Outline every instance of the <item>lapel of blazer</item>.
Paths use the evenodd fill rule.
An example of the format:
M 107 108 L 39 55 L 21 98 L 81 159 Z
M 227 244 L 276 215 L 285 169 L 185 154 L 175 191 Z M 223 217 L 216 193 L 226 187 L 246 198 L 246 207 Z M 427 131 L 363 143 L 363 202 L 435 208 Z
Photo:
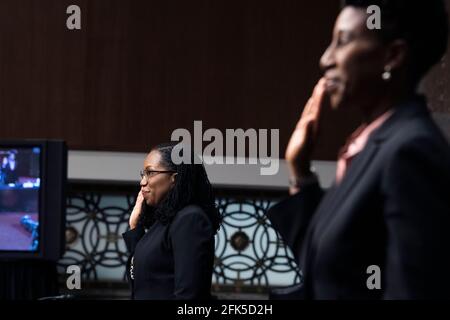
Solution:
M 316 227 L 320 233 L 319 238 L 325 234 L 325 229 L 332 224 L 332 222 L 336 217 L 335 213 L 344 200 L 350 193 L 356 182 L 360 180 L 381 146 L 395 131 L 400 123 L 420 114 L 428 113 L 424 98 L 417 95 L 411 100 L 396 107 L 394 112 L 391 117 L 386 120 L 369 138 L 365 147 L 353 160 L 346 174 L 330 199 L 324 203 L 323 209 L 324 213 L 324 219 L 320 219 Z
M 379 149 L 381 144 L 392 135 L 399 123 L 408 119 L 420 113 L 428 112 L 423 97 L 418 96 L 407 102 L 396 107 L 394 114 L 383 123 L 370 137 L 364 149 L 353 160 L 349 168 L 347 173 L 342 180 L 340 185 L 334 185 L 327 193 L 324 197 L 321 204 L 315 213 L 305 239 L 306 251 L 302 256 L 301 261 L 305 276 L 308 272 L 307 270 L 311 266 L 317 246 L 321 239 L 326 235 L 326 231 L 337 217 L 335 213 L 344 200 L 351 191 L 354 184 L 362 178 L 364 173 Z
M 358 181 L 365 171 L 366 168 L 378 150 L 378 145 L 374 143 L 368 143 L 364 149 L 352 162 L 347 173 L 342 180 L 340 185 L 334 185 L 330 191 L 328 191 L 317 211 L 315 213 L 314 219 L 308 231 L 308 247 L 306 255 L 303 255 L 302 265 L 306 266 L 313 261 L 316 248 L 320 241 L 324 236 L 326 231 L 332 224 L 332 220 L 337 219 L 335 214 L 338 207 L 343 201 L 348 193 L 350 192 L 353 185 Z

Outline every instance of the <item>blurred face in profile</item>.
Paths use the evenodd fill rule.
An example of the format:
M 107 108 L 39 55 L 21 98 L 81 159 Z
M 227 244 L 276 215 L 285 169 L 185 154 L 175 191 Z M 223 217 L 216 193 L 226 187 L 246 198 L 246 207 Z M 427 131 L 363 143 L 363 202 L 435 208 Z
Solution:
M 364 108 L 374 98 L 378 97 L 383 91 L 385 84 L 381 77 L 385 67 L 384 62 L 384 49 L 382 43 L 378 38 L 374 31 L 368 29 L 366 23 L 368 16 L 364 9 L 350 6 L 346 6 L 340 13 L 335 23 L 331 42 L 321 58 L 320 65 L 323 71 L 326 82 L 326 91 L 330 99 L 330 104 L 333 109 L 352 107 Z
M 144 161 L 143 176 L 140 183 L 142 193 L 147 205 L 155 207 L 162 201 L 174 185 L 176 173 L 158 172 L 159 171 L 168 171 L 168 169 L 161 164 L 161 155 L 159 151 L 153 149 L 147 156 Z

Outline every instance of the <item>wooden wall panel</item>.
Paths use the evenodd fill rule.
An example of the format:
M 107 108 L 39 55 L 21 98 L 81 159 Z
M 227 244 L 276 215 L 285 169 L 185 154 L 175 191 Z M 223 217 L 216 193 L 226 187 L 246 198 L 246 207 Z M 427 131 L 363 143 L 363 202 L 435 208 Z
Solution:
M 281 156 L 303 106 L 320 74 L 317 62 L 330 39 L 332 27 L 339 8 L 339 1 L 320 2 L 291 0 L 277 1 L 245 0 L 241 1 L 219 0 L 160 1 L 148 0 L 0 0 L 0 96 L 0 138 L 61 138 L 67 140 L 71 149 L 125 151 L 143 152 L 156 143 L 169 140 L 171 132 L 177 128 L 192 128 L 194 120 L 203 120 L 204 128 L 280 128 Z M 338 147 L 354 126 L 356 118 L 353 114 L 327 115 L 327 134 L 317 151 L 317 159 L 335 159 Z M 78 4 L 82 11 L 82 31 L 71 31 L 66 28 L 66 7 L 71 4 Z

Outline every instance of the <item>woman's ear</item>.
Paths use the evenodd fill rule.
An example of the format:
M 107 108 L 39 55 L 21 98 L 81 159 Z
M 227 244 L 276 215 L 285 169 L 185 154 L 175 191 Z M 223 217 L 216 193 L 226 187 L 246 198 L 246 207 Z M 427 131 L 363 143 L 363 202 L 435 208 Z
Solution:
M 386 55 L 385 59 L 384 66 L 392 70 L 396 70 L 405 67 L 408 61 L 409 51 L 409 47 L 405 40 L 399 39 L 393 41 L 387 46 Z
M 179 173 L 173 173 L 171 176 L 171 181 L 172 185 L 175 184 L 176 179 L 175 176 Z

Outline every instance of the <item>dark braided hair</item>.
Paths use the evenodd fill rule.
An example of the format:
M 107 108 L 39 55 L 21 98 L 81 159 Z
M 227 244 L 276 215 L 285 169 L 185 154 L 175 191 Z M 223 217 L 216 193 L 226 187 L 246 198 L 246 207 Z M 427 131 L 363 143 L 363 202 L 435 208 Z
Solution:
M 214 230 L 219 230 L 222 219 L 221 215 L 215 203 L 214 193 L 203 164 L 195 164 L 194 160 L 195 154 L 191 152 L 191 164 L 182 163 L 178 165 L 174 164 L 171 155 L 173 149 L 178 143 L 164 143 L 153 148 L 150 152 L 155 151 L 159 152 L 161 159 L 161 165 L 167 170 L 174 171 L 177 173 L 174 185 L 158 206 L 154 207 L 148 206 L 144 200 L 139 222 L 147 228 L 157 221 L 163 224 L 167 224 L 171 222 L 178 211 L 189 205 L 194 204 L 200 206 L 207 215 L 212 224 Z

